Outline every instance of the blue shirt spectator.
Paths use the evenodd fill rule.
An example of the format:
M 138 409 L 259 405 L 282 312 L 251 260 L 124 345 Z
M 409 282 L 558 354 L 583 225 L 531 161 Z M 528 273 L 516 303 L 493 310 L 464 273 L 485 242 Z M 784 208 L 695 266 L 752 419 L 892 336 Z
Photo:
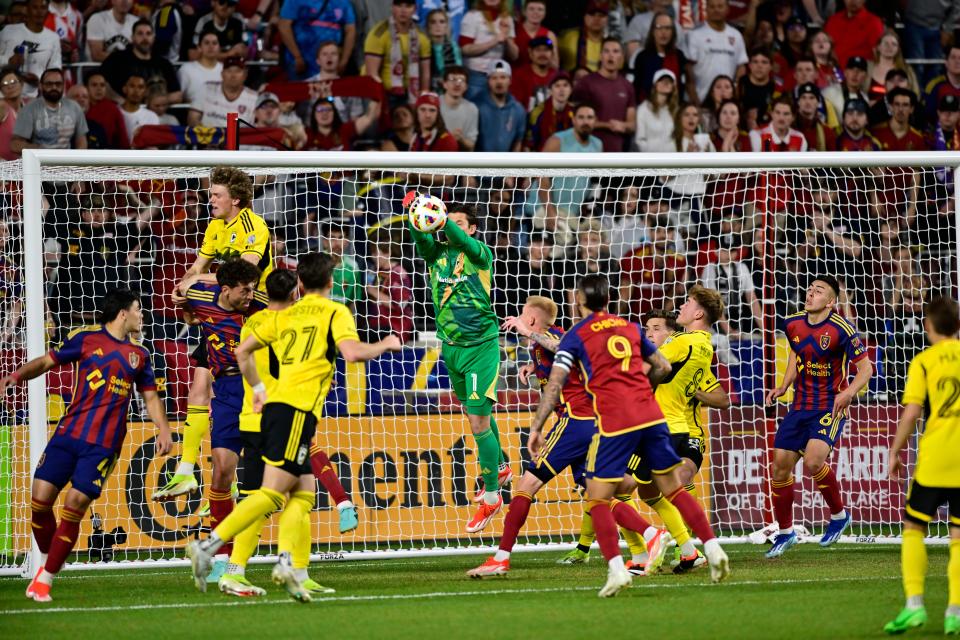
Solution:
M 510 93 L 511 67 L 505 60 L 498 60 L 494 64 L 487 80 L 488 90 L 477 105 L 479 112 L 479 134 L 475 149 L 477 151 L 497 151 L 502 152 L 519 151 L 525 133 L 526 111 Z
M 341 58 L 338 65 L 338 72 L 343 74 L 356 42 L 356 16 L 351 0 L 286 0 L 281 8 L 278 28 L 287 51 L 284 60 L 288 75 L 292 80 L 302 80 L 317 74 L 319 69 L 316 59 L 319 46 L 324 42 L 331 41 L 341 46 Z

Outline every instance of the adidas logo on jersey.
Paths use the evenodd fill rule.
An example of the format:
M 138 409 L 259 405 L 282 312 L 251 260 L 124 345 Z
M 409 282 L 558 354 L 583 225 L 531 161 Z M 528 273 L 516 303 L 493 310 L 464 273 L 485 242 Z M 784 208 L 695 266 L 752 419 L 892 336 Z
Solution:
M 475 392 L 474 392 L 470 395 L 469 399 L 472 400 L 478 400 L 479 398 L 478 394 Z

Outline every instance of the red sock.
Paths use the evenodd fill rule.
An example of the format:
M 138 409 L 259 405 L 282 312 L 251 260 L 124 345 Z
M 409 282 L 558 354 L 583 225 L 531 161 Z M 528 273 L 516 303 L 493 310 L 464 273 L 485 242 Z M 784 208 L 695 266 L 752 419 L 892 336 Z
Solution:
M 503 532 L 499 546 L 499 550 L 510 552 L 515 544 L 519 531 L 521 530 L 527 518 L 532 501 L 532 496 L 521 492 L 514 492 L 504 523 Z
M 619 540 L 616 523 L 610 509 L 609 502 L 598 502 L 590 509 L 597 540 L 604 558 L 608 561 L 620 556 L 620 552 L 618 542 Z
M 795 480 L 792 474 L 787 480 L 781 481 L 772 480 L 771 500 L 773 505 L 774 515 L 781 530 L 791 529 L 793 525 L 794 489 Z
M 314 474 L 319 480 L 334 502 L 334 504 L 339 504 L 350 499 L 340 482 L 335 469 L 324 451 L 314 444 L 310 449 L 310 462 Z
M 231 491 L 219 492 L 215 490 L 211 489 L 208 496 L 210 505 L 210 527 L 211 531 L 215 530 L 218 525 L 231 513 L 234 507 Z M 227 541 L 218 552 L 218 554 L 228 554 L 232 553 L 232 542 Z
M 31 501 L 31 525 L 34 537 L 41 552 L 46 554 L 49 553 L 51 543 L 57 528 L 57 523 L 52 510 L 53 503 L 42 502 L 33 498 Z
M 686 491 L 684 487 L 680 487 L 672 494 L 667 499 L 677 508 L 686 524 L 691 528 L 696 536 L 704 543 L 716 537 L 701 505 Z
M 651 524 L 631 505 L 617 500 L 612 509 L 612 514 L 615 520 L 618 525 L 641 534 L 642 535 Z
M 49 551 L 44 570 L 52 574 L 57 574 L 62 567 L 67 557 L 73 549 L 79 536 L 80 523 L 85 512 L 79 512 L 64 506 L 61 513 L 61 519 L 49 547 Z
M 826 462 L 821 468 L 813 477 L 817 487 L 823 496 L 830 510 L 831 514 L 838 514 L 844 510 L 844 505 L 835 473 Z

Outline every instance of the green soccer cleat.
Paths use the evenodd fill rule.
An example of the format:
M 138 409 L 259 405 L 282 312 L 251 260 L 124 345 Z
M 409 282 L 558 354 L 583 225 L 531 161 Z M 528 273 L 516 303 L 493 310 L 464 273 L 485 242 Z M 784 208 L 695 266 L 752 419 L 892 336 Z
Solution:
M 311 578 L 307 578 L 306 580 L 302 581 L 301 585 L 310 595 L 331 594 L 336 592 L 335 588 L 328 587 L 320 584 Z
M 266 590 L 251 583 L 244 575 L 226 573 L 219 578 L 218 587 L 221 592 L 227 595 L 233 595 L 241 597 L 249 597 L 262 596 L 266 595 Z
M 201 518 L 206 518 L 210 516 L 210 505 L 209 501 L 205 500 L 201 505 L 196 515 Z
M 590 553 L 581 551 L 580 549 L 574 548 L 556 561 L 557 564 L 566 565 L 587 564 L 590 559 Z
M 950 615 L 946 615 L 944 619 L 944 635 L 960 635 L 960 616 Z
M 884 627 L 884 631 L 889 634 L 901 634 L 912 628 L 917 628 L 922 626 L 927 622 L 928 618 L 925 608 L 921 607 L 917 608 L 908 608 L 904 607 L 898 614 L 895 619 L 887 623 Z
M 178 496 L 183 495 L 197 491 L 199 487 L 197 480 L 192 474 L 176 474 L 169 479 L 165 486 L 157 490 L 152 496 L 152 500 L 157 501 L 169 500 Z

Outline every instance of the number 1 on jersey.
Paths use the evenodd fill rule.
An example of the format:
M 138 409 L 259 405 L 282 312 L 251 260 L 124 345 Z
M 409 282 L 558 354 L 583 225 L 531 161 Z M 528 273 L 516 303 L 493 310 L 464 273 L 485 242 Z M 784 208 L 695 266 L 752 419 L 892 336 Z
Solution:
M 630 363 L 632 356 L 632 346 L 630 342 L 625 336 L 615 335 L 609 338 L 607 342 L 607 348 L 609 353 L 616 359 L 621 360 L 621 371 L 628 372 L 630 367 Z

